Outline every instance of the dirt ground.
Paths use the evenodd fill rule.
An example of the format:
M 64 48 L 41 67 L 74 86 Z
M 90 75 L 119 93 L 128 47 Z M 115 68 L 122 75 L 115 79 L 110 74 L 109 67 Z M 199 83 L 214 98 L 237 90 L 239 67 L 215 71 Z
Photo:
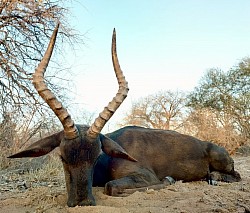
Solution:
M 1 172 L 0 191 L 0 213 L 38 213 L 42 212 L 51 213 L 122 213 L 176 213 L 193 213 L 218 212 L 225 213 L 229 212 L 246 213 L 250 213 L 250 157 L 235 157 L 235 169 L 240 172 L 243 181 L 236 183 L 226 183 L 218 182 L 218 186 L 212 186 L 203 181 L 187 183 L 178 182 L 161 190 L 148 190 L 144 192 L 136 192 L 127 197 L 111 197 L 103 194 L 103 188 L 94 188 L 93 191 L 97 202 L 97 206 L 89 207 L 78 207 L 70 208 L 66 206 L 66 193 L 64 183 L 60 183 L 56 178 L 49 181 L 36 183 L 35 178 L 31 181 L 27 181 L 28 176 L 24 174 L 16 176 L 10 172 L 5 174 Z

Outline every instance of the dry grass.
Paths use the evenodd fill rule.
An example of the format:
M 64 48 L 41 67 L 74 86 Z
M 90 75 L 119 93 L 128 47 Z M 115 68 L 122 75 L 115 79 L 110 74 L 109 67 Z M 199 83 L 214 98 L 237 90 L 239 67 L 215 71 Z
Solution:
M 28 175 L 27 177 L 31 180 L 35 180 L 40 182 L 47 181 L 51 179 L 55 179 L 55 177 L 58 177 L 58 181 L 60 179 L 64 180 L 64 174 L 62 165 L 61 161 L 57 155 L 53 154 L 49 157 L 49 161 L 42 166 L 42 168 L 37 169 L 35 168 L 31 170 L 28 171 Z
M 248 143 L 247 138 L 238 133 L 235 129 L 234 125 L 231 123 L 230 118 L 221 118 L 217 113 L 207 109 L 202 109 L 192 112 L 186 120 L 183 125 L 182 132 L 193 136 L 205 141 L 209 141 L 217 144 L 227 149 L 230 154 L 235 154 L 236 150 L 240 147 Z

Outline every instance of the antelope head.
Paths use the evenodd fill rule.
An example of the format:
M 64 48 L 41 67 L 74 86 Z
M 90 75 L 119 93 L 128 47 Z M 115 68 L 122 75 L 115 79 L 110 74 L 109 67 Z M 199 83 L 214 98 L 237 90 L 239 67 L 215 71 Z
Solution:
M 37 67 L 33 76 L 33 84 L 39 94 L 54 112 L 62 124 L 64 130 L 36 142 L 19 153 L 10 156 L 10 158 L 35 157 L 41 156 L 47 154 L 55 148 L 60 147 L 61 157 L 64 169 L 68 200 L 67 204 L 71 207 L 78 205 L 95 205 L 95 200 L 92 194 L 92 185 L 93 167 L 102 149 L 107 154 L 114 157 L 119 157 L 134 161 L 135 161 L 124 149 L 110 139 L 100 133 L 105 124 L 111 117 L 127 96 L 128 90 L 128 86 L 119 64 L 116 49 L 116 33 L 114 28 L 112 40 L 112 59 L 114 69 L 119 86 L 118 92 L 113 99 L 104 109 L 99 115 L 91 126 L 81 125 L 76 125 L 68 112 L 61 103 L 47 86 L 44 79 L 44 75 L 52 54 L 55 43 L 59 25 L 58 23 L 52 35 L 47 49 L 41 61 Z

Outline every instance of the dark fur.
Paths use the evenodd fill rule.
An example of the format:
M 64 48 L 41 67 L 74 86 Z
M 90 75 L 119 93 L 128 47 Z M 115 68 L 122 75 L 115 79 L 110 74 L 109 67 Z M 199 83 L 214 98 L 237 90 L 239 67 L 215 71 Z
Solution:
M 106 182 L 105 193 L 111 195 L 117 195 L 123 191 L 123 189 L 128 188 L 142 187 L 160 183 L 167 176 L 172 176 L 175 180 L 192 181 L 205 179 L 209 176 L 211 172 L 217 171 L 221 175 L 218 179 L 227 182 L 240 181 L 240 175 L 234 171 L 234 162 L 225 149 L 209 142 L 202 141 L 190 136 L 181 134 L 174 131 L 149 129 L 138 127 L 126 127 L 112 133 L 105 135 L 115 141 L 120 145 L 139 162 L 133 162 L 118 158 L 112 158 L 103 153 L 98 159 L 95 167 L 93 185 L 96 186 L 103 186 Z M 221 176 L 227 177 L 222 180 Z
M 95 205 L 95 201 L 92 193 L 92 186 L 105 186 L 105 193 L 114 196 L 118 196 L 124 193 L 131 193 L 135 187 L 137 189 L 145 187 L 154 186 L 163 187 L 166 181 L 165 177 L 170 176 L 176 180 L 191 181 L 216 179 L 222 181 L 228 182 L 241 181 L 240 175 L 234 169 L 234 164 L 233 160 L 225 149 L 212 143 L 199 140 L 196 138 L 173 131 L 142 128 L 143 127 L 125 127 L 114 132 L 104 135 L 100 134 L 94 143 L 90 139 L 86 138 L 86 131 L 88 127 L 82 126 L 78 126 L 81 137 L 75 140 L 65 141 L 62 131 L 37 142 L 23 151 L 10 157 L 31 157 L 43 155 L 49 152 L 54 148 L 56 143 L 60 148 L 65 174 L 68 196 L 68 206 L 83 205 Z M 51 148 L 47 147 L 51 139 Z M 35 149 L 36 155 L 33 154 Z M 41 153 L 39 155 L 39 148 Z

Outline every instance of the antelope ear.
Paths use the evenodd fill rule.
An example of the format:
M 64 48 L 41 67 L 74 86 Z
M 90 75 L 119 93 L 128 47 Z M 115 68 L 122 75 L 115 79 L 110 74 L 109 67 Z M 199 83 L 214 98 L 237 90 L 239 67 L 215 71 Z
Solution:
M 16 158 L 33 157 L 37 157 L 42 156 L 47 154 L 60 145 L 61 141 L 64 136 L 64 131 L 61 131 L 45 138 L 41 139 L 28 147 L 24 150 L 8 157 L 9 158 Z
M 111 139 L 101 134 L 99 134 L 100 140 L 102 145 L 101 149 L 102 147 L 103 152 L 112 157 L 121 158 L 136 162 L 137 162 L 137 160 L 131 156 L 117 143 Z

